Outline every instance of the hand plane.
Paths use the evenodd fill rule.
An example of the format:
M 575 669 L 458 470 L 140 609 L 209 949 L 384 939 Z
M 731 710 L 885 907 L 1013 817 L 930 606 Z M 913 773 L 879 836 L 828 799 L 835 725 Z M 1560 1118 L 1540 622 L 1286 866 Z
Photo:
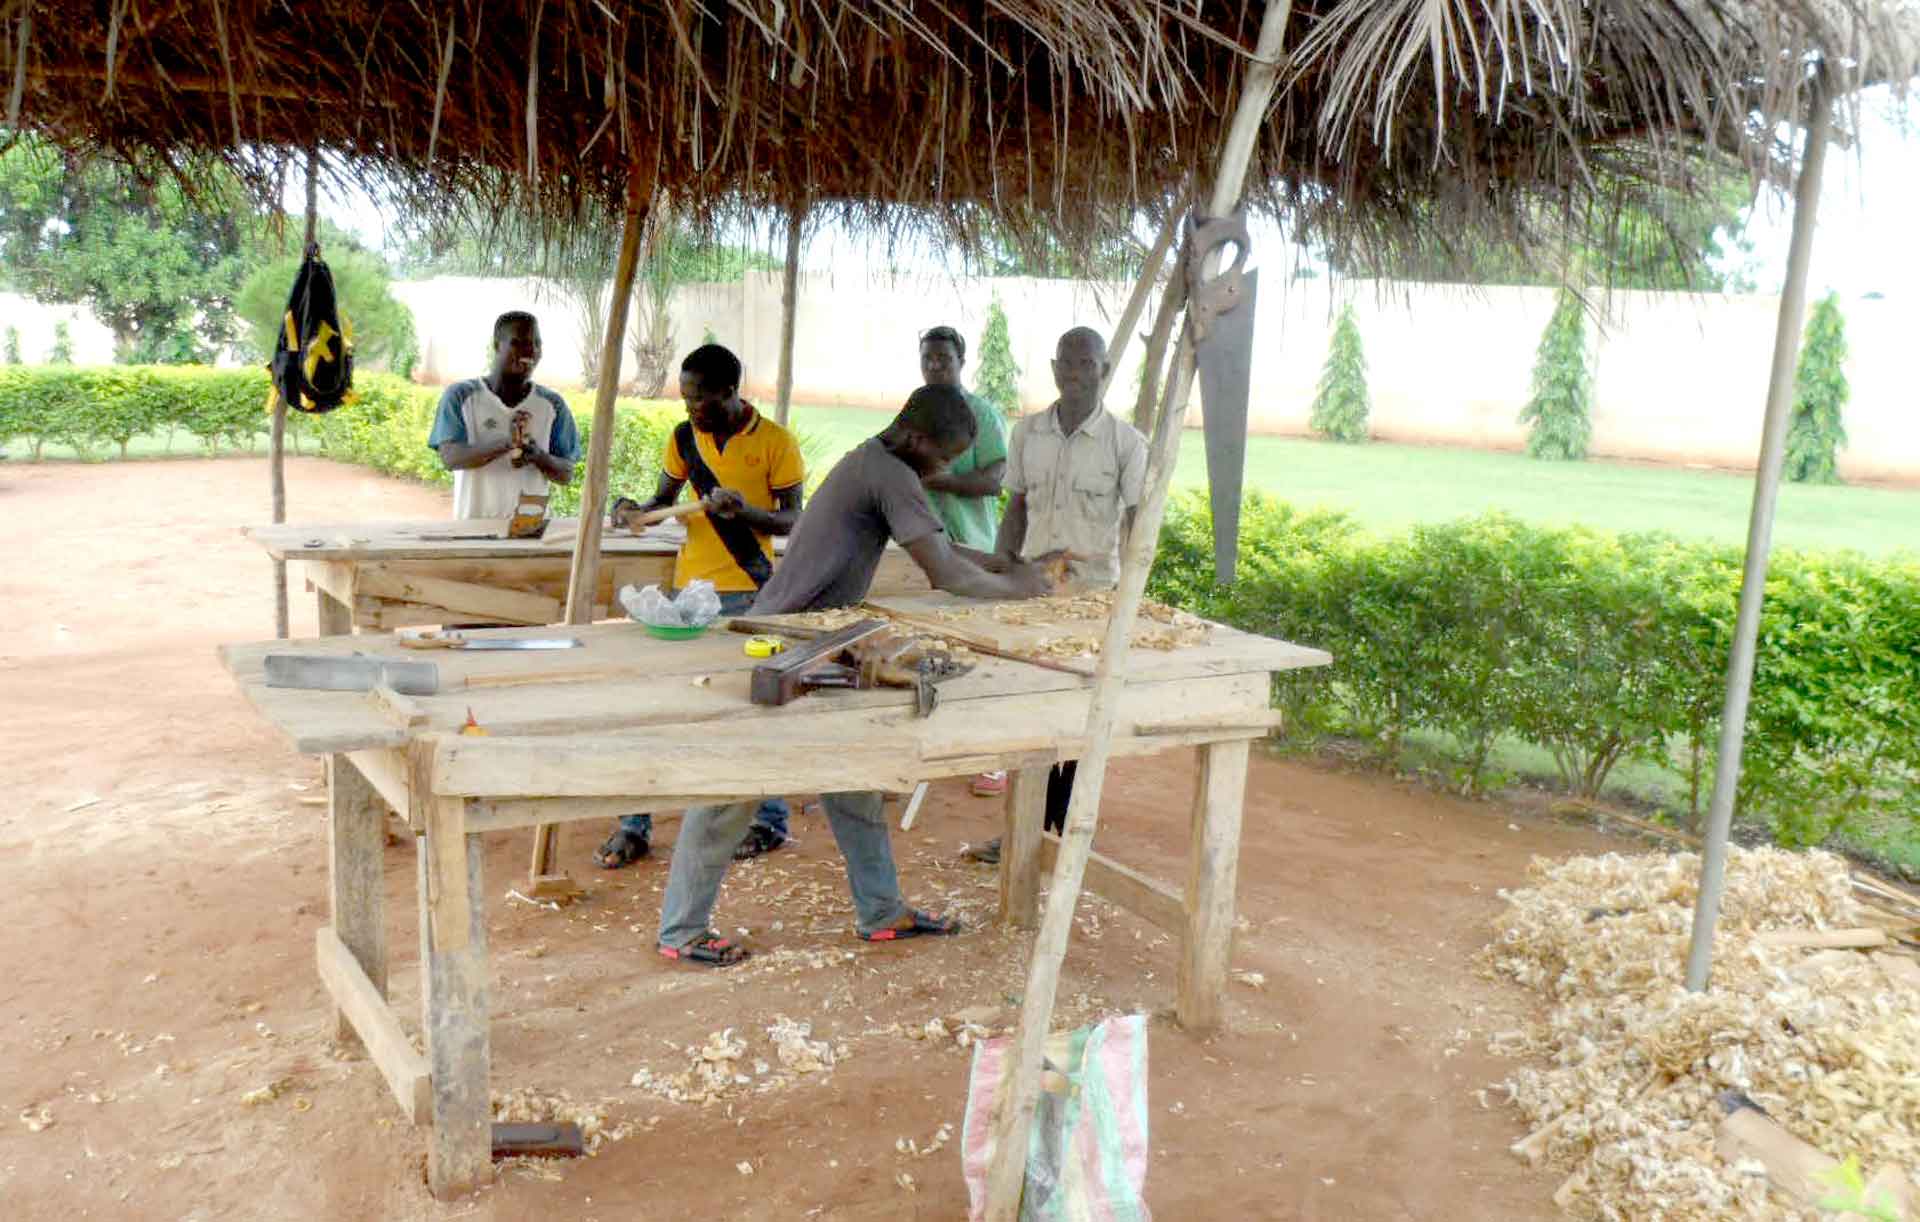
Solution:
M 863 689 L 894 686 L 915 691 L 917 716 L 928 717 L 937 705 L 936 683 L 967 670 L 942 644 L 923 645 L 910 638 L 902 638 L 887 620 L 870 619 L 818 636 L 755 666 L 751 674 L 750 701 L 762 705 L 784 705 L 809 691 L 826 688 Z M 783 627 L 779 631 L 800 635 Z

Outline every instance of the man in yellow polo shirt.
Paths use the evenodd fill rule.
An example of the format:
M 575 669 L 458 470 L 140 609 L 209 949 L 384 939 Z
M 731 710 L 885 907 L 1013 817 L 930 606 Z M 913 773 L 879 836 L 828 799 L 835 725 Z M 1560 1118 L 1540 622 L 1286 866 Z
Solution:
M 676 426 L 665 447 L 660 479 L 653 497 L 642 504 L 620 497 L 613 504 L 614 522 L 622 525 L 629 516 L 672 505 L 689 482 L 706 509 L 686 517 L 687 539 L 675 562 L 674 586 L 682 589 L 695 580 L 710 580 L 720 594 L 722 614 L 744 614 L 772 573 L 772 536 L 789 534 L 801 513 L 805 471 L 798 445 L 787 430 L 738 397 L 742 366 L 735 354 L 718 344 L 696 348 L 682 362 L 680 383 L 689 421 Z M 650 852 L 651 818 L 645 814 L 624 816 L 597 854 L 603 868 L 620 868 Z M 768 852 L 787 842 L 789 809 L 782 799 L 764 801 L 735 855 L 742 859 Z

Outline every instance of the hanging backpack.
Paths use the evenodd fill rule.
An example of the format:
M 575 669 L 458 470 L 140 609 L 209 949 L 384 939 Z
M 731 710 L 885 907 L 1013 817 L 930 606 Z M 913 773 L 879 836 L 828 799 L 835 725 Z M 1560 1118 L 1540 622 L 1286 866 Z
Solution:
M 317 245 L 309 245 L 288 300 L 270 368 L 274 384 L 283 399 L 292 409 L 318 415 L 340 407 L 352 388 L 352 326 L 339 310 L 333 280 L 327 264 L 319 258 Z

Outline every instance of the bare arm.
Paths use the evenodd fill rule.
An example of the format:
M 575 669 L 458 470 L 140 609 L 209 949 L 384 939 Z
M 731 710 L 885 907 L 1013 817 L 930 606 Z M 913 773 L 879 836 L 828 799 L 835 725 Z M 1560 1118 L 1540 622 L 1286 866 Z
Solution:
M 776 505 L 773 510 L 762 509 L 749 503 L 735 490 L 718 488 L 707 498 L 708 512 L 716 516 L 741 520 L 757 532 L 773 535 L 789 535 L 802 511 L 803 485 L 796 485 L 790 488 L 773 490 Z
M 508 454 L 512 448 L 511 440 L 506 440 L 490 445 L 470 445 L 449 440 L 441 442 L 436 449 L 447 470 L 464 470 L 482 467 Z
M 967 497 L 996 497 L 1001 490 L 1006 464 L 1005 460 L 1000 460 L 961 475 L 945 472 L 927 477 L 922 485 L 929 490 Z
M 527 450 L 527 461 L 534 465 L 552 484 L 565 485 L 570 484 L 575 465 L 572 461 L 557 457 L 547 450 L 534 447 Z
M 1005 557 L 1016 558 L 1020 556 L 1025 544 L 1028 523 L 1025 493 L 1013 493 L 1010 498 L 998 532 L 995 550 Z
M 1044 573 L 1035 567 L 1021 563 L 1011 563 L 1005 573 L 990 572 L 965 557 L 950 544 L 943 532 L 934 532 L 905 546 L 908 553 L 926 574 L 934 588 L 967 597 L 995 599 L 1023 599 L 1042 596 L 1052 592 L 1052 585 Z

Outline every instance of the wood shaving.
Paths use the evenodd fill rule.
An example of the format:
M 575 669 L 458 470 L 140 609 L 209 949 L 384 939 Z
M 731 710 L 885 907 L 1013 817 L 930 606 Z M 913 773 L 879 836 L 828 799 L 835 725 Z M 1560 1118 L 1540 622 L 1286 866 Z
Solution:
M 1484 970 L 1543 994 L 1553 1008 L 1541 1021 L 1490 1037 L 1493 1051 L 1532 1060 L 1500 1085 L 1533 1130 L 1515 1152 L 1534 1155 L 1569 1173 L 1555 1199 L 1577 1218 L 1659 1217 L 1674 1220 L 1801 1216 L 1763 1177 L 1719 1159 L 1713 1149 L 1720 1091 L 1741 1090 L 1784 1127 L 1839 1160 L 1855 1154 L 1872 1170 L 1891 1163 L 1913 1177 L 1920 1167 L 1920 998 L 1895 984 L 1864 954 L 1764 948 L 1754 941 L 1762 930 L 1847 927 L 1859 923 L 1845 863 L 1831 853 L 1732 848 L 1717 931 L 1712 986 L 1699 995 L 1685 990 L 1682 979 L 1701 859 L 1696 854 L 1627 857 L 1617 854 L 1532 864 L 1527 889 L 1502 894 L 1508 904 L 1480 961 Z

